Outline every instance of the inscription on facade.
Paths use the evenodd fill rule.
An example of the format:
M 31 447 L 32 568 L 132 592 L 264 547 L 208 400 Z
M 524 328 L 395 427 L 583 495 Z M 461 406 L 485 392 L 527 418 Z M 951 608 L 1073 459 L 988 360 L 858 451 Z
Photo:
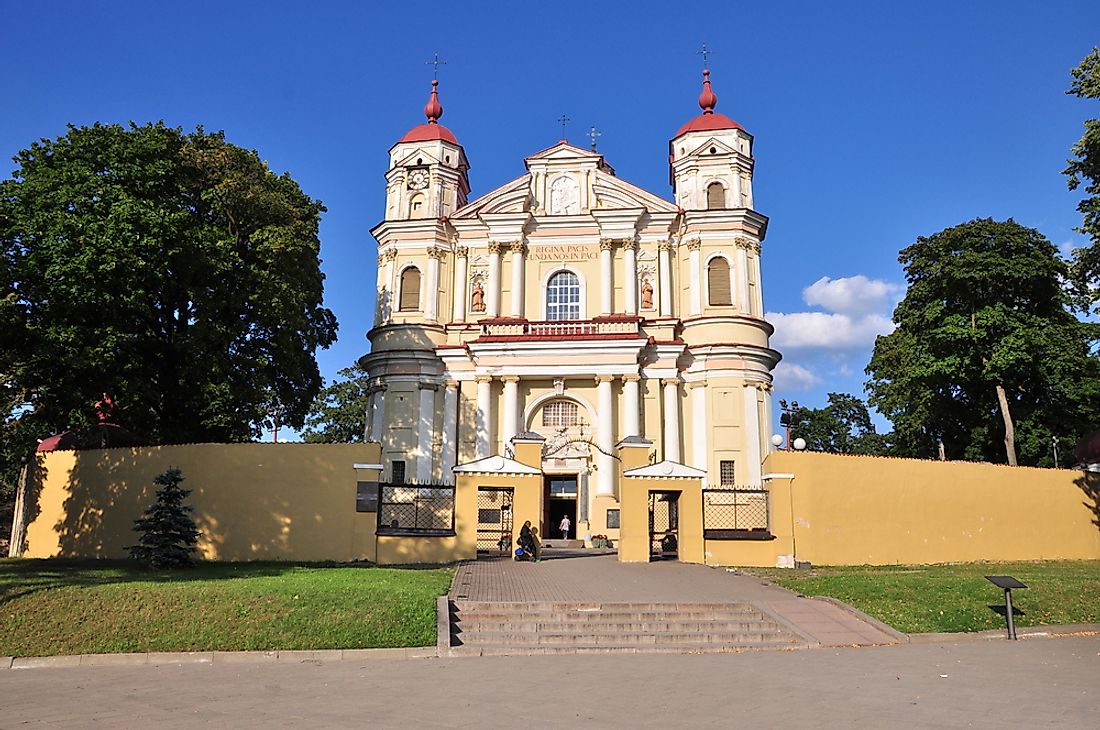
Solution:
M 598 247 L 593 245 L 577 244 L 573 245 L 530 245 L 527 255 L 529 259 L 540 261 L 575 261 L 594 260 L 599 257 Z

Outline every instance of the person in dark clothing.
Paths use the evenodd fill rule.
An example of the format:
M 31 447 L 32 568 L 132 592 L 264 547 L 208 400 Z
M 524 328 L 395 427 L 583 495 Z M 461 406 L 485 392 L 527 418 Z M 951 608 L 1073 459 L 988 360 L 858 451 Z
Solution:
M 539 545 L 534 535 L 534 531 L 529 520 L 524 522 L 521 528 L 517 542 L 518 547 L 522 549 L 524 555 L 538 562 L 539 558 Z M 523 556 L 517 556 L 517 559 L 523 559 Z

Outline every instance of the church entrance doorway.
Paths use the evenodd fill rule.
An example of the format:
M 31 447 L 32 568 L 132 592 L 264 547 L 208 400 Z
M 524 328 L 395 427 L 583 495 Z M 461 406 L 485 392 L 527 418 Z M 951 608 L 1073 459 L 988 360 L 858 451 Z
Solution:
M 678 560 L 679 537 L 678 531 L 680 491 L 650 491 L 649 496 L 649 526 L 650 560 Z
M 545 477 L 545 489 L 543 529 L 540 537 L 545 542 L 562 540 L 560 526 L 564 517 L 568 517 L 570 526 L 567 539 L 577 539 L 578 474 L 550 474 Z

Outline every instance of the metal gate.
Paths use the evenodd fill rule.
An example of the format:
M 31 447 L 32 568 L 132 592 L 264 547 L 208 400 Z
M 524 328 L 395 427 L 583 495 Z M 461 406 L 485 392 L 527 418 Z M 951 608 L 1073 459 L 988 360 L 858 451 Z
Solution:
M 679 492 L 649 492 L 649 520 L 650 560 L 678 559 L 678 506 Z
M 510 554 L 513 542 L 512 536 L 513 518 L 513 488 L 485 488 L 479 487 L 477 491 L 478 520 L 477 529 L 477 552 L 483 553 Z

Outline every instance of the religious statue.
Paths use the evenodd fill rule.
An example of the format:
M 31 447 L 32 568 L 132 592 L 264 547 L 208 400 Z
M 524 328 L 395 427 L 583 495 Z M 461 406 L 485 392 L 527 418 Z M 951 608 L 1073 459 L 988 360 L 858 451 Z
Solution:
M 471 303 L 471 311 L 477 312 L 481 312 L 485 310 L 484 295 L 484 291 L 480 281 L 476 281 L 472 290 Z
M 645 279 L 641 288 L 641 309 L 653 309 L 653 287 L 649 280 L 650 279 Z

